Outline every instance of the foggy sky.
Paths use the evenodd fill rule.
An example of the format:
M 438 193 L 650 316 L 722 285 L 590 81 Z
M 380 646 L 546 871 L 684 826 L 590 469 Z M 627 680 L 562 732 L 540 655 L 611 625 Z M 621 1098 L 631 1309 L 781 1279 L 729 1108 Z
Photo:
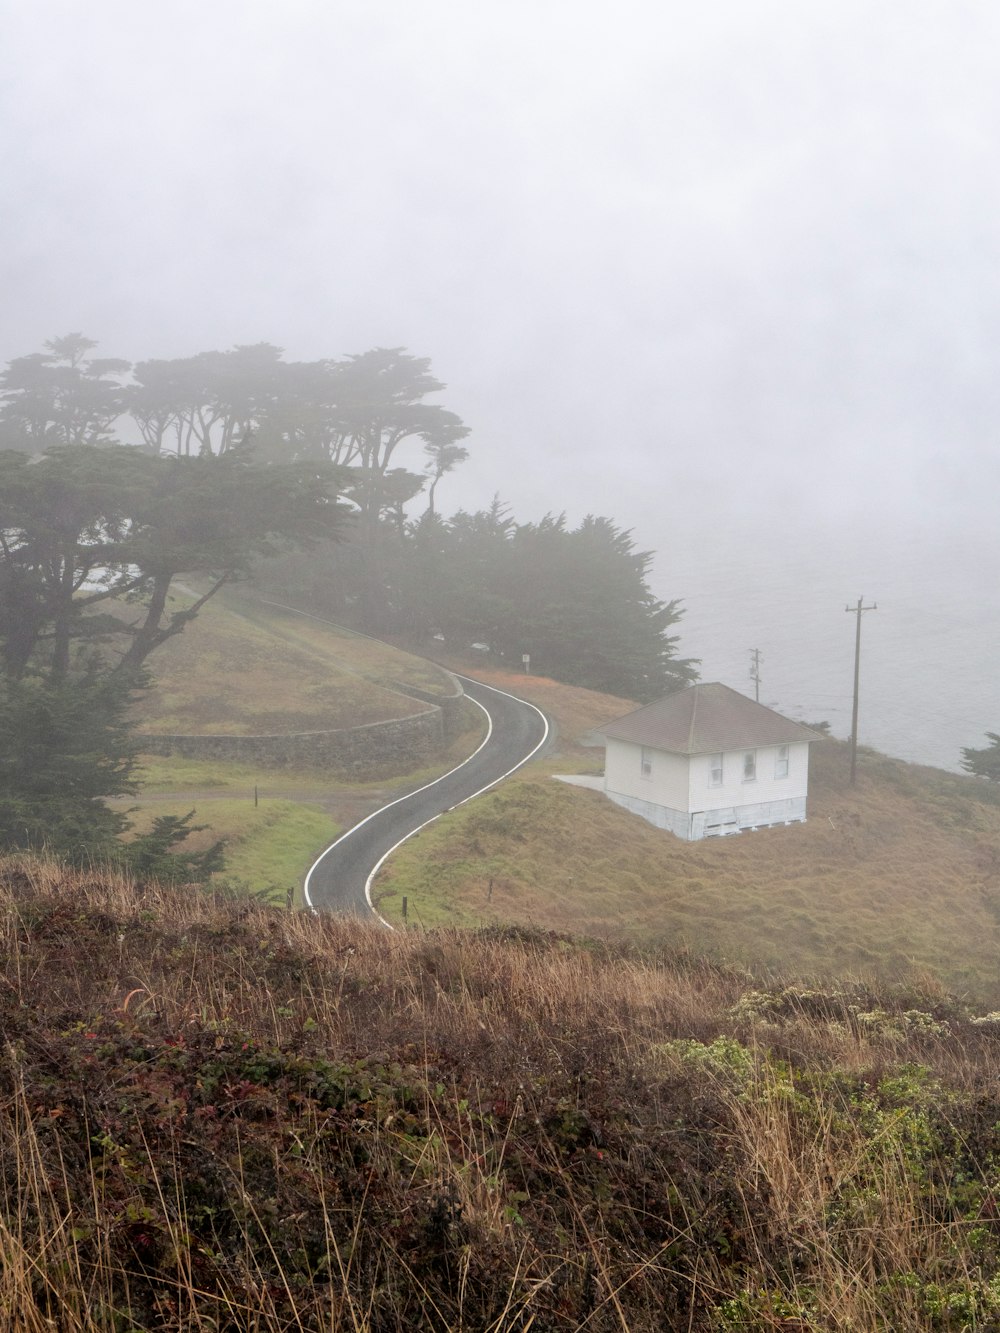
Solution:
M 78 329 L 99 340 L 101 353 L 136 360 L 269 340 L 301 360 L 397 345 L 429 357 L 448 390 L 439 400 L 470 425 L 471 462 L 441 485 L 440 508 L 480 507 L 498 490 L 523 520 L 552 509 L 609 514 L 657 552 L 656 591 L 685 598 L 695 617 L 705 560 L 736 582 L 792 562 L 844 574 L 839 598 L 878 591 L 893 550 L 928 553 L 960 538 L 972 564 L 993 561 L 1000 318 L 997 141 L 1000 124 L 1000 8 L 991 0 L 722 0 L 702 5 L 656 0 L 167 0 L 3 0 L 0 147 L 2 153 L 0 361 L 38 349 L 46 338 Z

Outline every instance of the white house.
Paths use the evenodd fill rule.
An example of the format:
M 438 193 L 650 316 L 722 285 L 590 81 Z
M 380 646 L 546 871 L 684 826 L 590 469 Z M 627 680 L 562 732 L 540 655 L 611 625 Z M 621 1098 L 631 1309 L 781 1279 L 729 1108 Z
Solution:
M 806 820 L 809 743 L 819 738 L 816 732 L 718 683 L 692 685 L 600 728 L 606 744 L 605 793 L 612 801 L 688 841 L 772 825 Z

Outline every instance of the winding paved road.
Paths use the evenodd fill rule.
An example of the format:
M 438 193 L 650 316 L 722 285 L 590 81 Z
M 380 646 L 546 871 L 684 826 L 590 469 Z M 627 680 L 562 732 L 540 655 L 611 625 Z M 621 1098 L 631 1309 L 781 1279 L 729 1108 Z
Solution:
M 307 874 L 304 889 L 306 902 L 313 911 L 336 911 L 368 916 L 372 913 L 387 926 L 371 904 L 370 887 L 374 876 L 391 851 L 440 815 L 495 785 L 542 750 L 549 737 L 549 724 L 543 713 L 532 704 L 470 678 L 459 676 L 467 697 L 488 715 L 487 737 L 470 758 L 440 778 L 379 809 L 344 834 L 319 857 Z

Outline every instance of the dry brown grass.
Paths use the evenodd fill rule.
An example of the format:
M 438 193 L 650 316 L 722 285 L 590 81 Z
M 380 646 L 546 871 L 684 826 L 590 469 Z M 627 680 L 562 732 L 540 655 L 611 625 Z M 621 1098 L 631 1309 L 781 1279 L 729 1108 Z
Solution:
M 598 793 L 549 781 L 549 773 L 597 766 L 604 751 L 580 750 L 575 739 L 623 710 L 623 701 L 551 682 L 479 671 L 475 674 L 543 705 L 559 722 L 556 753 L 498 790 L 449 815 L 396 852 L 379 879 L 380 909 L 396 921 L 406 894 L 410 917 L 428 925 L 518 921 L 605 938 L 660 942 L 745 965 L 807 976 L 872 975 L 897 980 L 927 972 L 983 1002 L 1000 1007 L 1000 808 L 991 789 L 978 781 L 865 753 L 861 757 L 858 786 L 850 788 L 847 746 L 831 740 L 812 746 L 808 823 L 687 844 L 618 808 Z
M 533 931 L 399 932 L 311 917 L 24 860 L 0 866 L 0 1009 L 6 1044 L 0 1084 L 0 1327 L 30 1330 L 456 1330 L 856 1330 L 993 1330 L 1000 1319 L 998 1236 L 1000 1023 L 978 1023 L 946 996 L 842 985 L 823 990 L 754 985 L 740 972 L 683 957 L 646 957 Z
M 184 632 L 163 644 L 150 661 L 154 686 L 137 707 L 140 729 L 155 734 L 279 734 L 285 732 L 334 729 L 407 716 L 425 706 L 393 688 L 396 684 L 411 685 L 431 693 L 449 693 L 450 683 L 444 673 L 402 651 L 335 626 L 322 624 L 270 607 L 222 596 L 208 603 Z

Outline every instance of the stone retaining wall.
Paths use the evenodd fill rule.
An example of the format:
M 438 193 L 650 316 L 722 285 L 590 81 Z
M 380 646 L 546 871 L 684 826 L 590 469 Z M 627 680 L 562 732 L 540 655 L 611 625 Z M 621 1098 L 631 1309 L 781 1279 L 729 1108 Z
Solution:
M 460 681 L 450 672 L 443 668 L 439 669 L 452 681 L 453 691 L 450 695 L 437 694 L 406 684 L 395 681 L 391 682 L 391 688 L 397 692 L 439 708 L 442 713 L 444 738 L 446 742 L 452 740 L 470 722 L 464 705 L 465 697 Z
M 332 772 L 360 780 L 375 780 L 411 770 L 440 757 L 446 743 L 448 711 L 439 704 L 409 717 L 330 731 L 268 735 L 140 735 L 141 750 L 155 755 L 174 755 L 194 759 L 243 762 L 271 769 L 300 766 L 329 768 Z M 444 700 L 457 713 L 462 698 Z

